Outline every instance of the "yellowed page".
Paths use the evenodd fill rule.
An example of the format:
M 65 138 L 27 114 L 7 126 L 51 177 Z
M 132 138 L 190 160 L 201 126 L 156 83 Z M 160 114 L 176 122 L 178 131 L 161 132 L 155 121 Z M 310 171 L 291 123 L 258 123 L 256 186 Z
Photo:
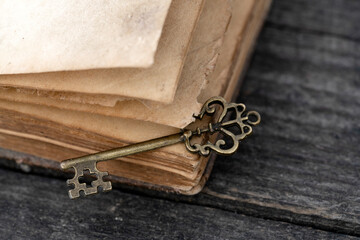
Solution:
M 128 67 L 148 67 L 153 63 L 156 50 L 171 0 L 135 0 L 107 1 L 95 0 L 91 1 L 85 0 L 59 0 L 55 1 L 39 0 L 0 0 L 0 74 L 28 73 L 101 68 Z
M 200 110 L 202 103 L 199 103 L 197 99 L 201 91 L 207 84 L 215 68 L 224 39 L 226 29 L 229 23 L 231 11 L 229 2 L 221 0 L 209 0 L 205 5 L 197 27 L 194 33 L 194 38 L 198 41 L 193 41 L 190 48 L 182 74 L 177 92 L 173 104 L 161 104 L 148 101 L 128 100 L 119 101 L 114 107 L 107 107 L 94 104 L 82 104 L 70 101 L 60 101 L 55 98 L 43 96 L 33 97 L 30 98 L 25 95 L 20 94 L 11 100 L 22 102 L 29 102 L 62 108 L 124 118 L 128 118 L 152 122 L 181 128 L 186 126 L 193 120 L 192 116 Z M 10 92 L 18 91 L 22 90 L 8 89 L 8 94 L 3 94 L 10 97 Z M 62 98 L 61 94 L 56 97 Z M 218 92 L 222 89 L 217 89 Z
M 242 44 L 250 24 L 251 18 L 259 18 L 258 14 L 254 10 L 255 6 L 264 0 L 246 0 L 242 1 L 232 0 L 230 2 L 232 14 L 232 18 L 226 31 L 220 55 L 213 73 L 208 79 L 198 98 L 199 102 L 204 102 L 209 98 L 215 95 L 224 95 L 225 91 L 228 87 L 229 80 L 234 74 L 233 69 L 239 54 L 247 58 L 248 54 L 248 47 Z M 238 78 L 239 76 L 239 72 L 233 77 Z M 257 25 L 252 28 L 257 29 Z
M 192 35 L 193 30 L 195 26 L 202 8 L 202 0 L 194 1 L 173 0 L 171 4 L 165 23 L 163 31 L 155 57 L 155 63 L 149 68 L 121 68 L 75 71 L 69 71 L 33 74 L 0 75 L 0 85 L 14 86 L 44 90 L 100 94 L 105 94 L 117 96 L 137 98 L 169 103 L 173 100 L 182 67 Z

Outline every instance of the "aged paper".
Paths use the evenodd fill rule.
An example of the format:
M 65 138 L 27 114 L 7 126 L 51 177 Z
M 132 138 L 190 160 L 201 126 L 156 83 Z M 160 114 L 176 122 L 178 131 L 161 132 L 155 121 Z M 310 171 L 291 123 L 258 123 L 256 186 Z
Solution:
M 193 1 L 173 0 L 168 13 L 155 57 L 155 62 L 150 68 L 118 68 L 77 71 L 67 71 L 46 73 L 30 74 L 0 75 L 0 85 L 13 86 L 43 90 L 86 93 L 110 95 L 151 100 L 160 102 L 169 103 L 173 101 L 178 81 L 191 38 L 203 5 L 203 1 Z
M 91 1 L 85 0 L 59 0 L 55 1 L 39 0 L 0 0 L 0 74 L 28 73 L 101 68 L 126 67 L 147 67 L 153 64 L 155 54 L 171 0 L 139 0 L 105 1 L 95 0 Z
M 110 116 L 135 119 L 152 122 L 177 127 L 184 127 L 193 120 L 192 115 L 198 112 L 202 104 L 198 102 L 198 97 L 201 91 L 207 84 L 212 75 L 216 65 L 224 39 L 226 30 L 230 20 L 231 13 L 230 2 L 221 0 L 212 0 L 206 2 L 197 27 L 194 32 L 194 40 L 191 44 L 178 87 L 173 104 L 162 104 L 149 101 L 127 100 L 120 101 L 113 107 L 107 107 L 94 104 L 83 104 L 72 101 L 61 100 L 66 93 L 59 93 L 58 98 L 43 96 L 37 96 L 38 90 L 32 93 L 36 96 L 30 97 L 21 90 L 11 89 L 6 90 L 7 94 L 0 96 L 2 99 L 7 98 L 9 101 L 11 96 L 13 96 L 12 101 L 28 102 L 56 107 L 100 114 Z M 213 89 L 219 93 L 215 95 L 220 94 L 221 88 Z M 226 46 L 234 49 L 236 46 Z M 16 94 L 17 90 L 21 94 Z

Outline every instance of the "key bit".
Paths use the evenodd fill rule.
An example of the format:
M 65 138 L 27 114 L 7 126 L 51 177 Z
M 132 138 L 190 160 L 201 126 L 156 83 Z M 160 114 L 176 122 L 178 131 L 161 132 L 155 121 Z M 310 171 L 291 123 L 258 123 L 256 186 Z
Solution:
M 216 122 L 210 123 L 205 127 L 199 128 L 199 127 L 194 130 L 185 129 L 181 129 L 179 133 L 126 146 L 77 158 L 66 160 L 60 163 L 62 169 L 74 168 L 75 174 L 72 179 L 67 180 L 67 184 L 74 187 L 68 191 L 70 199 L 79 198 L 81 191 L 85 196 L 98 193 L 99 189 L 106 191 L 110 191 L 112 186 L 110 181 L 104 181 L 103 177 L 108 175 L 108 172 L 102 172 L 98 170 L 96 166 L 97 162 L 110 160 L 171 145 L 177 143 L 184 142 L 187 150 L 193 153 L 198 153 L 201 155 L 206 156 L 210 154 L 211 150 L 216 153 L 224 155 L 229 155 L 234 153 L 238 148 L 239 142 L 252 133 L 252 127 L 260 123 L 261 118 L 259 113 L 255 111 L 251 111 L 245 112 L 246 108 L 244 104 L 240 103 L 228 103 L 221 97 L 212 97 L 204 104 L 199 114 L 195 118 L 201 120 L 206 115 L 213 116 L 218 110 L 220 113 Z M 213 134 L 216 132 L 222 133 L 229 141 L 226 142 L 224 139 L 218 139 L 215 143 L 207 142 L 204 144 L 190 142 L 193 136 L 199 136 L 206 133 Z M 79 178 L 83 176 L 86 169 L 98 179 L 91 182 L 91 187 L 87 187 L 85 183 L 80 183 Z M 235 134 L 232 127 L 236 127 L 237 131 Z
M 73 184 L 74 188 L 69 190 L 68 192 L 69 196 L 71 199 L 80 197 L 80 193 L 83 192 L 84 195 L 88 195 L 97 193 L 100 187 L 105 193 L 105 191 L 109 191 L 113 188 L 110 181 L 103 181 L 103 177 L 108 175 L 108 172 L 101 172 L 97 169 L 96 165 L 97 161 L 89 161 L 85 162 L 77 163 L 76 166 L 74 165 L 75 172 L 75 176 L 71 179 L 67 179 L 67 183 L 70 187 Z M 80 183 L 79 180 L 80 177 L 84 176 L 84 170 L 89 170 L 90 175 L 91 174 L 95 174 L 97 179 L 91 182 L 91 187 L 87 187 L 86 183 Z

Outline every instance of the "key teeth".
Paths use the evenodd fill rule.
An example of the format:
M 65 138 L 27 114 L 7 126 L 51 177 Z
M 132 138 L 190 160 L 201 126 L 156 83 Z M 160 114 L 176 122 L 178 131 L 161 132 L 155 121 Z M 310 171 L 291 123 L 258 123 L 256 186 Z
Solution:
M 107 182 L 103 182 L 102 185 L 99 185 L 97 188 L 101 186 L 102 190 L 103 192 L 107 192 L 112 190 L 112 185 L 110 181 L 105 181 Z
M 72 180 L 74 179 L 68 179 L 66 182 L 66 183 L 68 186 L 73 185 Z
M 75 165 L 73 166 L 75 170 L 75 175 L 72 179 L 68 179 L 66 182 L 68 186 L 73 186 L 73 189 L 68 190 L 68 195 L 70 199 L 75 199 L 80 197 L 82 191 L 84 196 L 90 195 L 98 193 L 99 186 L 100 187 L 101 187 L 103 192 L 106 192 L 112 190 L 112 185 L 110 181 L 105 181 L 104 182 L 103 177 L 108 175 L 108 172 L 100 172 L 96 167 L 96 162 L 84 164 Z M 97 179 L 91 182 L 91 187 L 87 187 L 86 183 L 80 183 L 79 181 L 79 177 L 83 176 L 83 172 L 84 168 L 89 170 L 91 174 L 95 174 Z
M 79 191 L 74 191 L 74 189 L 72 189 L 68 191 L 68 195 L 70 199 L 73 199 L 81 197 L 80 196 Z
M 85 185 L 84 187 L 81 183 L 81 188 L 80 186 L 76 188 L 72 189 L 69 190 L 68 193 L 70 199 L 73 199 L 81 197 L 80 192 L 83 191 L 85 196 L 86 196 L 98 193 L 98 188 L 101 187 L 103 192 L 107 192 L 112 190 L 112 185 L 110 181 L 108 181 L 100 183 L 93 184 L 93 182 L 96 182 L 97 180 L 92 182 L 92 187 L 86 187 L 86 184 L 83 185 Z

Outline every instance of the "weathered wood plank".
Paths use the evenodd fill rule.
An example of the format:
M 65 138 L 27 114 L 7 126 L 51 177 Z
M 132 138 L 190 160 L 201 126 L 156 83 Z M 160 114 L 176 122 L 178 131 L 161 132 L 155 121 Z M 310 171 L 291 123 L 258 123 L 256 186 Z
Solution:
M 217 209 L 169 201 L 134 195 L 115 190 L 110 193 L 73 201 L 68 199 L 64 192 L 66 187 L 62 180 L 8 171 L 0 169 L 0 233 L 2 239 L 287 239 L 291 238 L 302 239 L 355 239 L 352 237 L 289 224 L 245 216 Z
M 269 19 L 260 38 L 253 61 L 245 80 L 240 99 L 251 108 L 260 111 L 263 117 L 262 126 L 256 129 L 253 138 L 249 138 L 236 155 L 230 158 L 217 158 L 213 172 L 205 191 L 195 200 L 200 203 L 258 216 L 312 226 L 329 230 L 360 234 L 360 69 L 360 41 L 359 37 L 360 1 L 307 1 L 303 0 L 291 1 L 275 1 Z
M 338 37 L 350 39 L 358 41 L 360 37 L 359 24 L 360 20 L 359 9 L 359 1 L 355 0 L 319 0 L 315 1 L 307 0 L 294 0 L 290 1 L 282 0 L 274 0 L 271 14 L 268 18 L 268 23 L 272 23 L 276 24 L 277 28 L 286 27 L 290 27 L 294 30 L 299 30 L 300 32 L 309 31 L 319 32 L 317 34 L 330 34 Z

